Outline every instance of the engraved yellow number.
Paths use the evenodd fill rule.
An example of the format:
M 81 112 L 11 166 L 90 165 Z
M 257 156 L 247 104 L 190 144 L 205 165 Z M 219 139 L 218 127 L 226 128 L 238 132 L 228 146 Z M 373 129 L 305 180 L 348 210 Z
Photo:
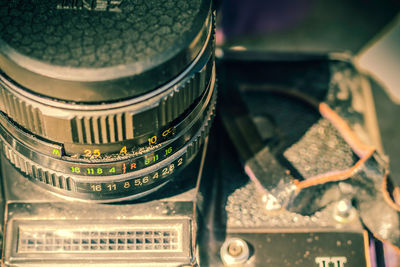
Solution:
M 183 158 L 179 158 L 178 160 L 178 164 L 177 165 L 179 166 L 183 164 Z
M 101 154 L 99 149 L 94 149 L 93 152 L 92 157 L 99 157 Z
M 94 185 L 96 184 L 94 184 L 90 186 L 93 192 L 94 191 L 100 192 L 102 189 L 100 184 Z
M 154 155 L 152 155 L 154 156 L 150 158 L 146 158 L 144 162 L 145 164 L 146 165 L 151 164 L 149 163 L 158 161 L 159 157 L 158 158 L 158 154 Z
M 170 164 L 169 169 L 170 172 L 172 173 L 173 172 L 175 167 L 174 164 Z
M 98 149 L 94 149 L 92 153 L 92 150 L 88 149 L 85 149 L 84 152 L 84 156 L 86 157 L 95 158 L 100 156 L 101 154 L 100 150 Z
M 153 176 L 153 179 L 157 179 L 159 176 L 157 171 Z
M 91 157 L 91 151 L 92 150 L 86 149 L 84 151 L 84 156 L 87 157 Z
M 109 171 L 109 173 L 115 173 L 115 167 L 112 167 Z
M 107 186 L 108 190 L 111 191 L 116 190 L 117 189 L 116 184 L 110 184 L 108 185 Z
M 162 174 L 163 176 L 168 174 L 169 172 L 168 168 L 164 168 L 162 171 Z
M 155 144 L 157 141 L 157 136 L 154 136 L 148 139 L 149 145 Z
M 126 189 L 130 187 L 131 186 L 129 182 L 130 181 L 126 181 L 124 184 L 124 188 Z
M 149 177 L 147 176 L 145 177 L 144 177 L 142 181 L 143 181 L 144 184 L 149 182 Z
M 80 168 L 78 167 L 71 167 L 72 174 L 73 173 L 80 173 Z
M 92 168 L 87 168 L 87 173 L 90 174 L 95 174 L 94 169 Z M 102 168 L 97 168 L 96 171 L 97 174 L 99 175 L 103 173 L 103 172 Z
M 172 147 L 169 147 L 169 148 L 165 150 L 165 155 L 167 155 L 173 152 L 171 151 L 173 150 Z

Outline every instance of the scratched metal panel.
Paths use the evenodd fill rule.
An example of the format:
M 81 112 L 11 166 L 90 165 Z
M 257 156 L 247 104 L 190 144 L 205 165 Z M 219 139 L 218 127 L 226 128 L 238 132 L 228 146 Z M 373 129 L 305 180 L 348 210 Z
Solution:
M 366 260 L 367 253 L 365 247 L 364 233 L 360 232 L 304 232 L 266 233 L 254 232 L 252 233 L 229 233 L 227 237 L 238 237 L 243 239 L 249 244 L 251 256 L 245 266 L 286 267 L 293 266 L 304 267 L 362 267 L 370 266 Z

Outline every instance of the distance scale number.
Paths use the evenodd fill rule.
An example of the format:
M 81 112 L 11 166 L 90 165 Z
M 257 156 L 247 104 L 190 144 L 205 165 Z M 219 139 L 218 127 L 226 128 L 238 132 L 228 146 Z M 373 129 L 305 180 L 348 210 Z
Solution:
M 79 166 L 70 166 L 68 170 L 70 174 L 71 173 L 76 175 L 93 176 L 103 176 L 112 175 L 123 174 L 134 171 L 153 165 L 161 160 L 166 158 L 172 154 L 173 154 L 174 150 L 173 146 L 165 147 L 165 148 L 145 156 L 136 160 L 132 162 L 131 161 L 116 165 L 115 163 L 112 167 L 93 167 L 93 165 Z
M 116 154 L 123 155 L 124 155 L 135 150 L 136 149 L 138 149 L 143 146 L 143 147 L 148 146 L 153 146 L 158 144 L 167 140 L 168 138 L 173 136 L 175 131 L 175 126 L 173 126 L 163 131 L 158 135 L 150 136 L 145 143 L 141 144 L 135 144 L 125 145 L 119 148 L 119 152 Z M 95 159 L 110 153 L 108 151 L 106 152 L 102 152 L 101 148 L 84 148 L 83 152 L 81 152 L 82 157 L 90 159 Z
M 103 194 L 106 193 L 111 193 L 109 194 L 125 191 L 135 190 L 140 188 L 146 186 L 153 184 L 173 174 L 178 168 L 182 166 L 185 158 L 181 157 L 173 162 L 153 172 L 143 176 L 123 181 L 108 183 L 84 183 L 76 182 L 76 188 L 77 192 L 84 193 L 89 193 L 98 192 Z

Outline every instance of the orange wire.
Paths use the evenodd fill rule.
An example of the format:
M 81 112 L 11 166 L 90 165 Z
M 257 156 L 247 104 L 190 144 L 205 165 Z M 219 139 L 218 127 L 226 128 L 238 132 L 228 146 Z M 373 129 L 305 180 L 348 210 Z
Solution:
M 324 174 L 316 176 L 300 182 L 300 181 L 296 180 L 294 181 L 297 187 L 297 190 L 299 190 L 319 184 L 323 184 L 328 182 L 339 181 L 347 179 L 354 175 L 363 164 L 370 158 L 375 151 L 373 150 L 372 150 L 362 158 L 354 165 L 350 168 L 346 170 L 333 174 Z
M 372 156 L 375 151 L 374 147 L 364 144 L 354 133 L 346 122 L 334 111 L 325 103 L 319 103 L 319 110 L 322 116 L 332 123 L 333 126 L 339 131 L 346 142 L 350 145 L 353 150 L 360 158 L 358 162 L 350 168 L 346 170 L 333 174 L 331 173 L 327 173 L 312 177 L 306 180 L 302 181 L 294 180 L 294 182 L 297 187 L 297 191 L 309 187 L 319 184 L 323 184 L 329 182 L 339 181 L 347 179 L 354 175 L 363 164 Z
M 270 87 L 268 91 L 289 95 L 303 100 L 319 110 L 321 116 L 328 120 L 339 132 L 346 142 L 352 149 L 355 154 L 361 159 L 348 169 L 332 174 L 332 172 L 326 173 L 312 177 L 306 180 L 302 181 L 295 179 L 294 183 L 297 187 L 298 191 L 304 188 L 310 187 L 314 185 L 343 180 L 347 179 L 354 175 L 358 170 L 375 152 L 375 148 L 366 144 L 361 141 L 349 126 L 345 120 L 341 117 L 325 103 L 319 101 L 305 94 L 294 91 L 285 91 Z
M 389 172 L 388 169 L 385 173 L 384 179 L 383 180 L 381 189 L 383 194 L 383 197 L 386 203 L 388 203 L 391 207 L 399 212 L 400 212 L 400 205 L 394 201 L 388 190 L 388 176 Z
M 322 116 L 331 122 L 340 133 L 345 140 L 352 148 L 355 153 L 361 158 L 362 158 L 372 150 L 376 150 L 374 148 L 365 144 L 361 141 L 359 139 L 354 133 L 344 119 L 342 118 L 325 103 L 320 103 L 319 107 L 319 111 Z

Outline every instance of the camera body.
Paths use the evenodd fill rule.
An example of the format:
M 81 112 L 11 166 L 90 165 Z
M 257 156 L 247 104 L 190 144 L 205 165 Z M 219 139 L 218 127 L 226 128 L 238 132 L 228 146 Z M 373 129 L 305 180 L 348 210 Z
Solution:
M 197 264 L 196 234 L 197 230 L 196 202 L 203 151 L 214 114 L 216 101 L 214 51 L 214 13 L 211 1 L 141 1 L 0 1 L 1 121 L 1 135 L 5 208 L 4 264 L 16 266 L 65 264 L 124 266 L 180 266 Z
M 171 266 L 186 266 L 195 264 L 197 227 L 196 207 L 198 166 L 192 166 L 183 172 L 179 181 L 152 195 L 150 199 L 127 203 L 118 203 L 109 205 L 103 204 L 83 203 L 61 198 L 46 190 L 34 185 L 19 173 L 3 158 L 3 177 L 6 213 L 5 212 L 4 264 L 13 266 L 28 265 L 53 266 L 57 264 L 95 266 L 158 266 L 162 265 Z M 201 160 L 197 159 L 193 165 L 201 165 Z
M 5 33 L 0 40 L 1 94 L 0 98 L 2 155 L 1 162 L 4 216 L 2 262 L 8 266 L 161 266 L 309 266 L 328 267 L 373 266 L 381 244 L 376 238 L 399 246 L 399 215 L 385 194 L 388 188 L 386 158 L 382 155 L 368 79 L 358 72 L 347 54 L 303 54 L 242 51 L 238 48 L 217 50 L 216 67 L 214 63 L 214 7 L 210 0 L 189 2 L 84 1 L 24 2 L 1 3 L 11 17 L 21 16 L 18 9 L 33 13 L 51 24 L 51 30 L 43 30 L 44 41 L 35 39 L 35 28 L 9 27 L 4 16 L 0 24 Z M 29 36 L 38 50 L 34 52 L 18 31 Z M 55 25 L 42 11 L 48 9 L 55 14 Z M 59 30 L 65 34 L 70 51 L 65 51 Z M 218 108 L 215 112 L 216 94 L 215 71 L 218 75 Z M 383 221 L 376 219 L 377 212 L 386 215 Z M 370 154 L 364 156 L 364 148 L 373 148 Z M 77 46 L 69 34 L 81 41 Z M 51 53 L 58 46 L 60 53 Z M 63 17 L 65 25 L 58 24 Z

